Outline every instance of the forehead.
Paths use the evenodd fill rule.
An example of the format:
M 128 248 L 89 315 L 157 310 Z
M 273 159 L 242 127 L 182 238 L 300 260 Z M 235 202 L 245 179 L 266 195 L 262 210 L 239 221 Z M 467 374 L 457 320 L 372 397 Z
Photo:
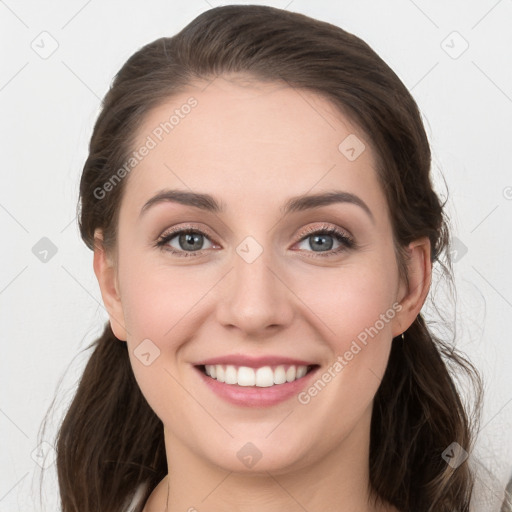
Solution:
M 130 173 L 125 194 L 129 201 L 141 204 L 152 194 L 163 188 L 191 189 L 200 192 L 210 192 L 229 201 L 243 194 L 246 207 L 252 200 L 262 205 L 271 200 L 283 201 L 288 196 L 341 188 L 350 192 L 363 193 L 368 201 L 382 203 L 384 199 L 377 182 L 374 154 L 365 133 L 345 116 L 327 99 L 310 91 L 294 88 L 283 82 L 262 82 L 239 75 L 218 77 L 210 82 L 198 82 L 152 109 L 145 117 L 138 130 L 134 150 L 146 145 L 151 148 Z

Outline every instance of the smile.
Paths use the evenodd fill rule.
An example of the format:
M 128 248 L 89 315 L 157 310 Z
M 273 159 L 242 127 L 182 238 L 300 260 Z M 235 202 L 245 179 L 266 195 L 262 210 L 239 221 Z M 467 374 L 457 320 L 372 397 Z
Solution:
M 278 364 L 268 361 L 257 363 L 253 361 L 249 362 L 252 366 L 229 364 L 218 360 L 208 364 L 195 365 L 195 370 L 208 389 L 221 399 L 237 406 L 262 408 L 263 407 L 270 407 L 294 398 L 311 382 L 320 367 L 318 364 L 307 365 L 303 364 L 294 364 L 290 362 Z
M 302 378 L 313 368 L 313 366 L 297 365 L 279 365 L 275 367 L 269 366 L 264 366 L 256 368 L 241 366 L 216 364 L 214 365 L 202 365 L 201 369 L 206 375 L 219 382 L 231 385 L 264 387 L 270 387 L 292 382 Z

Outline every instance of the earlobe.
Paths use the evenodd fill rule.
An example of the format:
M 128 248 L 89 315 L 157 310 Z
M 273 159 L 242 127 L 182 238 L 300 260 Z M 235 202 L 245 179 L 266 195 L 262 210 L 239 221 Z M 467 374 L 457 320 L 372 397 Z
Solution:
M 432 266 L 430 257 L 431 253 L 431 247 L 429 237 L 423 237 L 410 243 L 408 247 L 409 259 L 407 263 L 409 285 L 400 303 L 402 307 L 399 314 L 395 318 L 396 321 L 393 327 L 393 337 L 400 335 L 413 323 L 422 308 L 428 294 L 430 288 L 432 271 Z
M 94 242 L 93 268 L 98 282 L 105 307 L 109 315 L 111 328 L 114 334 L 119 340 L 124 341 L 127 339 L 122 304 L 118 286 L 115 266 L 104 247 L 102 233 L 100 229 L 95 229 Z

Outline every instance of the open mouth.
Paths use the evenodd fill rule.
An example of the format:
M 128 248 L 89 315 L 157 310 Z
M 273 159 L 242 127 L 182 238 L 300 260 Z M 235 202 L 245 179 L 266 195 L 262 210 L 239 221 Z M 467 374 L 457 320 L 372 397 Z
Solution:
M 265 366 L 254 368 L 245 366 L 225 365 L 200 365 L 196 366 L 202 373 L 216 381 L 227 384 L 232 385 L 248 387 L 267 387 L 278 386 L 298 380 L 304 377 L 319 367 L 319 365 L 287 365 Z

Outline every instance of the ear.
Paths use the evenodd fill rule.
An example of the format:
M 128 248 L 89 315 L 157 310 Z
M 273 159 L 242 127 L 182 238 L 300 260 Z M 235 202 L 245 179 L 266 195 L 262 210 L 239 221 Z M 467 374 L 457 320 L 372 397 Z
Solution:
M 413 323 L 420 311 L 426 299 L 431 284 L 432 266 L 430 258 L 431 252 L 431 245 L 428 237 L 423 237 L 410 243 L 407 249 L 409 257 L 407 263 L 407 267 L 409 282 L 409 286 L 404 282 L 401 283 L 399 294 L 399 300 L 402 307 L 394 319 L 393 332 L 393 337 L 400 335 Z
M 117 277 L 116 268 L 112 259 L 107 253 L 103 244 L 103 235 L 101 229 L 96 229 L 94 235 L 94 248 L 93 265 L 95 274 L 98 281 L 103 301 L 109 315 L 111 328 L 115 336 L 122 341 L 126 341 L 127 337 L 124 321 L 124 317 Z

